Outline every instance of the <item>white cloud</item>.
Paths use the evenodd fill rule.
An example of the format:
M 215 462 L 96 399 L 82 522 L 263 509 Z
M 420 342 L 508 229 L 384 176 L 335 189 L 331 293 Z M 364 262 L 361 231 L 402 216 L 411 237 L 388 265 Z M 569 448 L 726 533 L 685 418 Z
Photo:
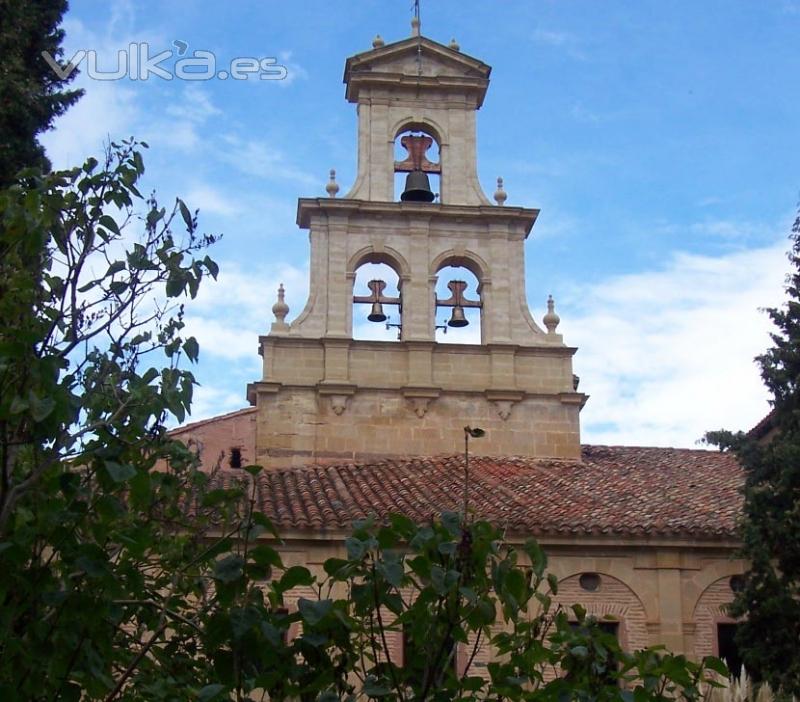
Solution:
M 218 115 L 223 112 L 213 104 L 207 92 L 200 86 L 194 83 L 190 83 L 184 88 L 183 93 L 182 102 L 177 104 L 173 103 L 167 107 L 166 111 L 169 115 L 194 122 L 204 122 L 210 117 Z
M 245 140 L 233 134 L 229 134 L 222 139 L 225 143 L 224 147 L 220 152 L 220 157 L 241 172 L 251 176 L 284 182 L 290 181 L 311 186 L 320 186 L 321 179 L 295 167 L 282 151 L 260 139 Z
M 207 358 L 252 362 L 254 369 L 260 366 L 260 358 L 257 352 L 259 335 L 267 333 L 273 318 L 271 309 L 276 299 L 276 291 L 280 283 L 284 283 L 287 291 L 287 300 L 291 310 L 289 320 L 302 310 L 308 289 L 306 272 L 288 265 L 267 266 L 251 269 L 245 269 L 237 263 L 222 261 L 217 282 L 208 279 L 201 285 L 197 298 L 187 305 L 186 334 L 195 336 L 200 344 L 201 364 Z
M 286 77 L 282 80 L 276 82 L 282 87 L 287 87 L 297 80 L 304 80 L 308 78 L 308 71 L 296 62 L 292 60 L 292 51 L 282 51 L 279 55 L 279 59 L 278 63 L 287 69 Z
M 676 254 L 663 270 L 616 276 L 594 285 L 573 290 L 560 307 L 565 342 L 579 347 L 574 369 L 582 378 L 580 389 L 591 396 L 581 415 L 583 441 L 591 443 L 691 446 L 707 431 L 719 428 L 748 429 L 768 411 L 767 394 L 752 358 L 769 347 L 770 322 L 760 307 L 780 304 L 784 297 L 783 282 L 788 264 L 784 255 L 785 241 L 770 247 L 737 252 L 718 257 Z
M 574 36 L 566 32 L 545 30 L 540 28 L 537 28 L 534 33 L 533 37 L 535 41 L 553 46 L 563 46 L 571 44 L 575 41 Z
M 200 184 L 190 187 L 183 198 L 182 198 L 192 210 L 196 209 L 200 209 L 201 214 L 215 214 L 225 216 L 232 216 L 241 212 L 242 208 L 239 202 L 222 193 L 217 189 L 207 184 Z
M 534 32 L 532 37 L 534 42 L 541 45 L 551 47 L 563 52 L 571 58 L 578 60 L 583 60 L 586 58 L 580 47 L 580 43 L 577 36 L 569 32 L 537 28 Z
M 244 386 L 237 392 L 230 389 L 201 383 L 194 388 L 191 410 L 191 416 L 186 421 L 196 421 L 239 409 L 247 406 Z

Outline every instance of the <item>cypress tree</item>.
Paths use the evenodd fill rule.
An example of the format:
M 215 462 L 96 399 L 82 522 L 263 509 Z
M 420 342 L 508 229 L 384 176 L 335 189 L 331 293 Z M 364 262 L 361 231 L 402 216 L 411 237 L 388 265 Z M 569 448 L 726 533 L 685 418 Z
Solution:
M 57 63 L 63 63 L 62 43 L 65 33 L 59 26 L 69 3 L 64 0 L 0 0 L 0 121 L 0 188 L 11 184 L 20 169 L 28 166 L 48 171 L 51 166 L 37 137 L 42 133 L 51 128 L 54 120 L 79 99 L 84 91 L 63 89 L 78 75 L 74 70 L 65 78 L 61 78 L 48 63 L 43 54 L 47 52 Z
M 737 629 L 737 641 L 746 668 L 758 679 L 768 681 L 774 689 L 800 696 L 800 209 L 792 229 L 789 257 L 792 267 L 786 282 L 787 302 L 781 307 L 766 310 L 777 330 L 771 334 L 772 346 L 757 358 L 763 380 L 771 395 L 772 411 L 767 419 L 767 436 L 723 431 L 708 433 L 707 440 L 735 453 L 745 471 L 744 512 L 741 526 L 742 556 L 750 561 L 750 565 L 730 612 L 742 620 Z

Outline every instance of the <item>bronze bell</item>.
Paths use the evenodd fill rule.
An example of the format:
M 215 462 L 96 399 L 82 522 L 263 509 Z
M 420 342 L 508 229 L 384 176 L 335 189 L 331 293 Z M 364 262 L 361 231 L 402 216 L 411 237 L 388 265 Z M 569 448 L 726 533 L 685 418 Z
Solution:
M 409 173 L 406 179 L 405 189 L 401 195 L 401 201 L 425 202 L 432 202 L 435 197 L 430 188 L 430 183 L 427 174 L 420 170 L 414 170 Z
M 463 307 L 460 305 L 455 305 L 450 319 L 448 322 L 448 326 L 456 328 L 466 327 L 469 323 L 465 316 Z
M 382 322 L 386 321 L 387 317 L 383 311 L 383 307 L 381 302 L 375 301 L 372 305 L 371 311 L 367 318 L 371 322 Z

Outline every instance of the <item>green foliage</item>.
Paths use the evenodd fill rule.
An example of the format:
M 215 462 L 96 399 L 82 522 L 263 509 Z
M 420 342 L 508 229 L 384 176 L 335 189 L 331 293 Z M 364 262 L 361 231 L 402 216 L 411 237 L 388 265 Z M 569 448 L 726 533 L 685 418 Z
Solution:
M 218 614 L 210 629 L 218 634 L 216 640 L 204 642 L 214 662 L 214 674 L 206 689 L 221 697 L 267 693 L 270 699 L 332 700 L 370 698 L 385 700 L 626 700 L 699 700 L 713 682 L 714 671 L 726 673 L 720 661 L 711 658 L 698 664 L 653 648 L 629 654 L 578 605 L 568 612 L 552 604 L 558 582 L 546 572 L 546 557 L 533 540 L 516 549 L 504 541 L 502 533 L 484 521 L 464 524 L 457 514 L 446 514 L 421 527 L 396 514 L 387 525 L 368 520 L 358 523 L 346 544 L 347 558 L 328 558 L 318 576 L 298 566 L 277 573 L 265 584 L 247 580 L 248 570 L 264 560 L 255 549 L 244 549 L 241 558 L 225 560 L 225 588 L 240 588 L 228 612 Z M 316 590 L 317 598 L 299 598 L 296 611 L 281 614 L 286 592 L 299 584 Z M 483 669 L 474 662 L 480 647 L 490 647 L 499 655 Z M 289 625 L 302 623 L 302 634 L 284 638 Z M 404 639 L 402 656 L 389 642 Z M 456 644 L 461 648 L 456 664 Z
M 102 166 L 92 158 L 82 168 L 41 177 L 31 171 L 22 183 L 0 193 L 0 653 L 0 700 L 39 700 L 352 700 L 365 697 L 389 700 L 643 700 L 696 699 L 709 668 L 653 649 L 628 655 L 579 606 L 568 612 L 553 604 L 558 581 L 547 573 L 545 555 L 534 540 L 514 548 L 493 525 L 449 513 L 420 526 L 397 514 L 384 525 L 368 520 L 356 524 L 339 557 L 327 560 L 319 573 L 282 563 L 272 522 L 255 508 L 260 468 L 248 465 L 237 485 L 212 490 L 192 451 L 168 436 L 164 423 L 170 414 L 182 419 L 189 408 L 194 379 L 178 362 L 198 358 L 198 343 L 182 336 L 182 297 L 194 297 L 204 277 L 217 275 L 216 263 L 200 253 L 214 238 L 197 236 L 197 219 L 180 200 L 169 211 L 137 190 L 144 167 L 136 142 L 114 145 Z M 500 654 L 483 670 L 474 661 L 482 644 Z M 402 661 L 388 644 L 392 636 L 406 639 Z M 455 665 L 456 646 L 466 654 Z
M 787 303 L 782 307 L 766 310 L 778 330 L 771 335 L 773 346 L 757 358 L 763 379 L 772 396 L 773 410 L 770 420 L 776 432 L 765 443 L 743 433 L 713 432 L 706 436 L 709 441 L 735 453 L 746 473 L 744 516 L 741 529 L 743 543 L 742 556 L 750 561 L 743 588 L 737 595 L 732 610 L 733 615 L 743 617 L 737 631 L 737 640 L 746 669 L 757 679 L 767 680 L 774 689 L 800 697 L 800 659 L 796 653 L 800 638 L 800 214 L 793 225 L 789 258 L 793 267 L 786 284 Z
M 50 128 L 55 117 L 59 116 L 82 95 L 83 90 L 63 90 L 77 76 L 77 70 L 62 80 L 48 64 L 42 55 L 46 50 L 55 61 L 63 62 L 62 41 L 65 33 L 58 26 L 68 7 L 66 0 L 0 0 L 0 53 L 3 61 L 0 80 L 0 188 L 11 184 L 20 168 L 31 167 L 48 170 L 49 164 L 37 139 L 38 135 Z
M 103 166 L 91 158 L 83 167 L 42 177 L 31 170 L 22 183 L 0 193 L 0 698 L 7 700 L 113 698 L 135 678 L 153 699 L 172 686 L 193 684 L 200 661 L 195 655 L 198 629 L 195 601 L 204 595 L 198 576 L 210 569 L 215 554 L 204 538 L 213 523 L 205 513 L 187 516 L 186 501 L 208 479 L 196 470 L 194 454 L 167 436 L 164 423 L 169 414 L 184 418 L 191 399 L 194 377 L 177 366 L 182 355 L 197 357 L 196 341 L 179 336 L 183 325 L 179 297 L 194 296 L 202 278 L 217 271 L 212 259 L 195 257 L 214 237 L 197 236 L 195 216 L 179 218 L 185 234 L 176 237 L 171 228 L 181 202 L 170 212 L 139 193 L 137 185 L 144 168 L 137 143 L 113 144 Z M 140 218 L 135 209 L 144 204 L 147 211 Z

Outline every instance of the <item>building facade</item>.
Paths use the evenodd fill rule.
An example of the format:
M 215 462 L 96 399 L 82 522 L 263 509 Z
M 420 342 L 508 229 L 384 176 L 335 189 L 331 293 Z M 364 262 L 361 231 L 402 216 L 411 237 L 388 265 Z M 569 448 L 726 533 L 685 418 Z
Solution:
M 305 307 L 292 321 L 280 290 L 270 331 L 258 340 L 264 374 L 248 386 L 248 409 L 181 428 L 174 433 L 197 446 L 207 466 L 219 463 L 223 481 L 242 465 L 258 463 L 267 469 L 258 477 L 258 500 L 279 526 L 286 541 L 285 561 L 320 568 L 326 558 L 341 555 L 350 523 L 356 518 L 399 511 L 418 519 L 459 507 L 465 425 L 478 426 L 487 434 L 473 445 L 471 502 L 477 514 L 505 526 L 513 541 L 536 535 L 548 552 L 552 571 L 560 579 L 559 601 L 582 603 L 590 613 L 612 617 L 623 646 L 635 648 L 658 644 L 695 656 L 722 652 L 729 620 L 724 610 L 744 564 L 734 558 L 742 472 L 730 456 L 705 451 L 580 445 L 579 417 L 588 396 L 579 392 L 571 361 L 576 349 L 564 343 L 552 299 L 543 302 L 540 322 L 529 312 L 525 290 L 524 247 L 539 214 L 537 209 L 508 206 L 501 179 L 491 199 L 482 191 L 477 175 L 476 118 L 489 86 L 490 67 L 459 49 L 421 37 L 417 23 L 410 38 L 389 44 L 376 37 L 372 49 L 347 59 L 344 75 L 347 101 L 356 105 L 358 124 L 358 174 L 350 191 L 341 197 L 333 173 L 325 197 L 299 199 L 297 221 L 310 240 L 310 293 Z M 391 308 L 398 341 L 354 340 L 354 321 L 362 315 L 383 326 Z M 453 329 L 470 321 L 480 327 L 480 344 L 440 343 L 436 334 L 442 312 Z M 394 280 L 371 279 L 367 293 L 353 288 L 362 265 L 381 264 Z

